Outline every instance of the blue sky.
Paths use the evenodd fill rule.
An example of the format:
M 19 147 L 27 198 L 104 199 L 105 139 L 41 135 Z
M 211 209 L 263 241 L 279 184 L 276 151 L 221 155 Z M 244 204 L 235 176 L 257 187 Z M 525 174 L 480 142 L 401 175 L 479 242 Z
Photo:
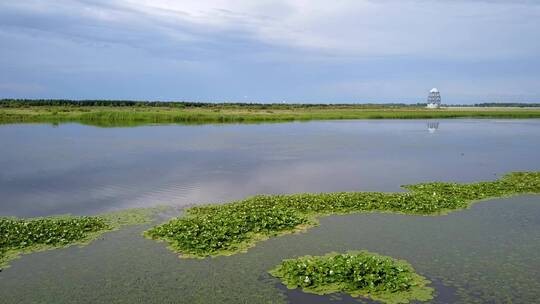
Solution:
M 149 0 L 0 0 L 0 98 L 137 99 L 142 100 L 239 101 L 264 102 L 423 102 L 432 87 L 439 87 L 445 103 L 470 103 L 490 101 L 540 102 L 540 1 L 454 0 L 347 0 L 338 1 L 316 0 L 289 1 L 243 0 L 187 1 Z

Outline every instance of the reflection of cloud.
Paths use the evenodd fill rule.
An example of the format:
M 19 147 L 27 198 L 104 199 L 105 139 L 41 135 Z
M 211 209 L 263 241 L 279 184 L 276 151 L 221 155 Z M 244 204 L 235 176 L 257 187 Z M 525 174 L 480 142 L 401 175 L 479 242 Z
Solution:
M 379 121 L 354 121 L 295 123 L 288 124 L 207 126 L 199 127 L 178 126 L 107 129 L 70 125 L 63 125 L 55 130 L 34 126 L 0 126 L 0 135 L 8 144 L 0 150 L 0 214 L 37 215 L 72 212 L 76 214 L 101 212 L 121 208 L 153 206 L 163 204 L 182 206 L 210 202 L 226 202 L 257 194 L 348 191 L 399 191 L 399 185 L 438 180 L 443 181 L 468 181 L 493 178 L 493 172 L 528 170 L 539 165 L 536 149 L 538 141 L 538 121 L 451 120 L 445 122 L 445 138 L 419 136 L 419 132 L 439 127 L 436 121 L 408 121 L 383 120 Z M 224 142 L 218 142 L 218 133 L 223 133 Z M 516 156 L 511 163 L 505 161 L 510 156 Z M 74 134 L 85 134 L 75 139 Z M 459 156 L 465 150 L 467 157 Z

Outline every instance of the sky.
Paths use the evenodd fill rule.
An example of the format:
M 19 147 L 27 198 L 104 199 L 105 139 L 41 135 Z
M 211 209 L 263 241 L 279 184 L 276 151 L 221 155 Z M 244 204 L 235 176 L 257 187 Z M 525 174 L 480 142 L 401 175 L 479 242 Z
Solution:
M 540 1 L 466 0 L 214 0 L 183 1 L 158 0 L 0 0 L 0 98 L 38 98 L 105 99 L 265 102 L 346 103 L 425 102 L 429 89 L 438 87 L 446 104 L 489 102 L 540 102 Z

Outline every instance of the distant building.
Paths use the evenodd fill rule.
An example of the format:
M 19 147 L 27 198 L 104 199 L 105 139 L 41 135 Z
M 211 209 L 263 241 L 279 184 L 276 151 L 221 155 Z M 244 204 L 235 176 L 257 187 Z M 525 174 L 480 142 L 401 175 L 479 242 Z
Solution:
M 441 104 L 441 96 L 439 91 L 437 88 L 433 88 L 429 93 L 427 103 L 427 108 L 434 109 L 440 108 Z

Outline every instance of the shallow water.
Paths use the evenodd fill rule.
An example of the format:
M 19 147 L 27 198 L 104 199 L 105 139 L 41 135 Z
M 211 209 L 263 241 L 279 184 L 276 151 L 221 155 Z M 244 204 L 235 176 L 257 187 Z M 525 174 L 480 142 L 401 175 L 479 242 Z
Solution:
M 153 206 L 157 204 L 183 205 L 234 200 L 261 193 L 321 192 L 334 191 L 400 191 L 399 185 L 433 180 L 466 182 L 493 179 L 506 172 L 520 170 L 540 170 L 540 120 L 448 120 L 438 121 L 420 120 L 386 120 L 382 121 L 332 121 L 253 125 L 151 126 L 131 128 L 101 128 L 74 124 L 58 125 L 0 125 L 0 215 L 33 216 L 70 213 L 79 214 L 92 214 L 125 208 Z
M 259 193 L 275 193 L 333 191 L 399 191 L 399 185 L 433 180 L 466 182 L 493 179 L 506 172 L 519 170 L 540 171 L 540 120 L 443 120 L 437 126 L 429 121 L 350 121 L 247 125 L 169 126 L 104 129 L 78 125 L 0 125 L 0 215 L 34 216 L 65 213 L 88 214 L 123 208 L 167 204 L 178 206 L 213 201 L 221 202 Z M 283 259 L 309 254 L 318 255 L 333 251 L 366 250 L 407 260 L 423 275 L 431 279 L 438 295 L 432 303 L 535 303 L 540 295 L 540 197 L 530 195 L 482 202 L 469 209 L 438 217 L 427 217 L 372 213 L 321 218 L 321 225 L 301 234 L 287 235 L 262 242 L 244 254 L 200 260 L 180 259 L 163 244 L 145 239 L 139 235 L 150 226 L 135 226 L 107 234 L 90 245 L 30 254 L 11 262 L 11 267 L 0 272 L 0 295 L 3 303 L 355 303 L 347 295 L 316 296 L 288 290 L 266 273 Z
M 145 227 L 134 227 L 111 233 L 83 248 L 78 247 L 31 254 L 12 262 L 10 267 L 0 273 L 0 292 L 4 303 L 268 303 L 288 302 L 295 303 L 352 303 L 351 297 L 335 295 L 324 297 L 303 294 L 297 291 L 288 291 L 266 273 L 283 259 L 309 254 L 317 255 L 335 251 L 360 250 L 364 249 L 408 260 L 418 272 L 434 281 L 438 295 L 432 303 L 510 303 L 535 303 L 540 295 L 540 196 L 521 196 L 512 198 L 481 202 L 469 209 L 438 217 L 383 214 L 376 213 L 322 218 L 321 225 L 304 233 L 279 237 L 262 242 L 244 254 L 200 260 L 180 259 L 163 244 L 142 238 L 140 234 Z

